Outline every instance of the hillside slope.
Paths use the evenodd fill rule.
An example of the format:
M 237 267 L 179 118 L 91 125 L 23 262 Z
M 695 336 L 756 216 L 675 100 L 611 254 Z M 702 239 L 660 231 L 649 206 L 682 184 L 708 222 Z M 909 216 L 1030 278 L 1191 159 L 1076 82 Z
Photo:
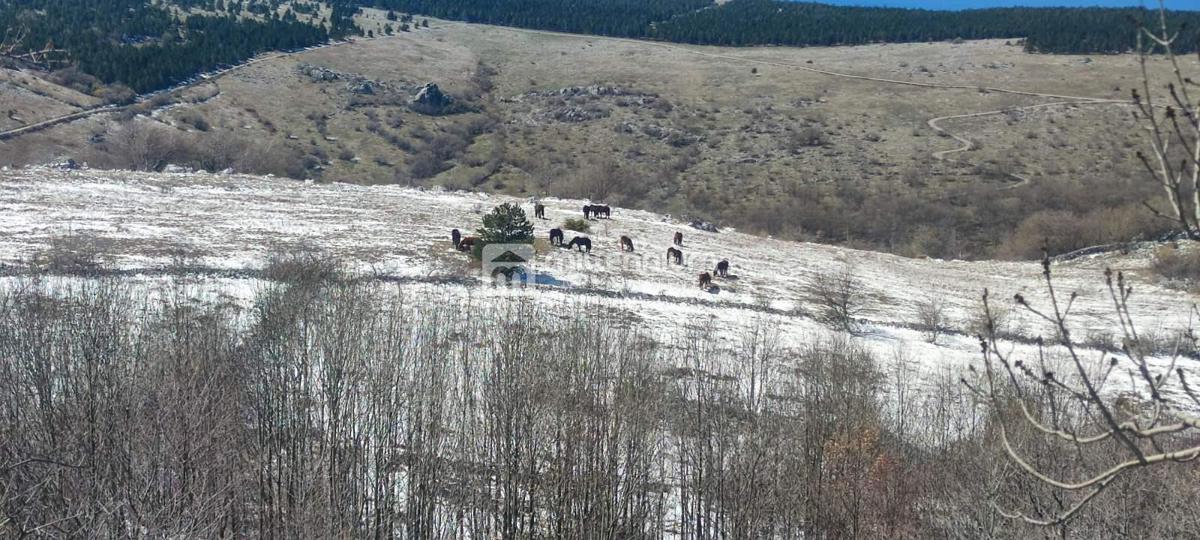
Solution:
M 929 345 L 914 328 L 918 303 L 935 297 L 944 301 L 953 326 L 964 329 L 979 311 L 979 296 L 985 287 L 1006 306 L 1016 292 L 1036 303 L 1045 301 L 1039 264 L 914 259 L 809 243 L 786 242 L 729 231 L 701 232 L 664 215 L 615 208 L 611 219 L 591 221 L 594 248 L 590 255 L 542 246 L 536 264 L 542 286 L 516 291 L 488 286 L 462 253 L 452 250 L 448 232 L 455 227 L 468 234 L 479 226 L 481 214 L 501 202 L 519 202 L 532 214 L 530 201 L 499 196 L 401 188 L 309 183 L 260 177 L 199 174 L 164 174 L 34 168 L 0 172 L 0 262 L 19 267 L 56 245 L 100 245 L 104 266 L 153 285 L 175 261 L 187 260 L 197 296 L 244 302 L 264 283 L 257 272 L 272 252 L 311 248 L 349 261 L 356 274 L 396 283 L 419 300 L 444 297 L 484 300 L 512 295 L 530 297 L 566 315 L 575 309 L 598 307 L 625 312 L 632 324 L 642 324 L 664 336 L 678 336 L 688 328 L 704 328 L 730 339 L 764 325 L 773 327 L 786 346 L 797 346 L 830 331 L 818 319 L 819 308 L 808 292 L 818 276 L 848 271 L 860 279 L 868 299 L 862 340 L 887 358 L 913 360 L 928 377 L 954 376 L 978 357 L 978 344 L 965 332 L 956 332 Z M 1149 255 L 1139 251 L 1129 255 L 1100 255 L 1054 265 L 1055 285 L 1062 294 L 1078 293 L 1072 314 L 1076 336 L 1093 340 L 1118 332 L 1103 282 L 1104 267 L 1126 271 L 1135 285 L 1132 308 L 1142 329 L 1165 337 L 1188 326 L 1192 296 L 1157 285 L 1145 270 Z M 534 220 L 538 239 L 567 218 L 581 217 L 582 200 L 547 199 L 547 220 Z M 696 276 L 722 258 L 732 262 L 731 279 L 716 279 L 717 289 L 704 292 L 696 286 Z M 1012 308 L 1008 330 L 1024 336 L 1051 335 L 1047 326 Z M 676 231 L 684 233 L 684 266 L 667 265 L 664 254 Z M 633 237 L 637 252 L 623 255 L 617 246 L 620 235 Z M 1013 343 L 1018 354 L 1033 353 L 1031 344 Z

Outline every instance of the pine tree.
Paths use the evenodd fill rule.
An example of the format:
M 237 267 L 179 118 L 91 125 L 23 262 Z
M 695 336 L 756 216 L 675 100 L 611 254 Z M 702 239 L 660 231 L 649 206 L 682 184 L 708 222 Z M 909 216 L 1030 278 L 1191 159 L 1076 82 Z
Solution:
M 524 211 L 519 205 L 511 203 L 505 203 L 494 208 L 492 212 L 483 217 L 483 225 L 478 231 L 482 243 L 533 243 L 533 224 L 529 222 Z

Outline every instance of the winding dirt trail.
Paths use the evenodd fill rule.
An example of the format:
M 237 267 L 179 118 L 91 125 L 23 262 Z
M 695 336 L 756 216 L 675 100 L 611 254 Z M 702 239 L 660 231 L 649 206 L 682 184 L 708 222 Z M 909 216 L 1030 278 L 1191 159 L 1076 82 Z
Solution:
M 938 125 L 941 121 L 984 117 L 1015 111 L 1070 105 L 1121 105 L 1128 104 L 1127 100 L 1058 94 L 1016 89 L 965 84 L 948 84 L 900 80 L 841 72 L 781 61 L 746 58 L 741 56 L 704 51 L 692 46 L 685 46 L 662 42 L 598 36 L 588 36 L 593 39 L 653 46 L 668 50 L 704 57 L 744 63 L 794 69 L 838 78 L 929 89 L 982 91 L 1035 98 L 1059 100 L 1054 102 L 1007 108 L 1002 110 L 986 111 L 943 116 L 927 120 L 927 125 L 937 133 L 946 135 L 960 143 L 959 147 L 933 152 L 930 156 L 939 161 L 964 165 L 971 165 L 965 162 L 951 159 L 946 156 L 967 151 L 973 148 L 973 143 L 963 136 L 950 131 Z M 570 37 L 578 35 L 555 32 L 503 27 L 508 30 L 535 35 Z M 1022 175 L 1006 172 L 1007 176 L 1019 182 L 999 188 L 1011 189 L 1029 182 L 1029 178 Z M 446 21 L 446 25 L 466 25 L 467 23 Z
M 965 162 L 948 158 L 947 156 L 968 151 L 974 147 L 970 140 L 939 125 L 943 121 L 991 116 L 1014 110 L 1025 110 L 1066 105 L 1125 104 L 1124 100 L 1086 96 L 1066 95 L 1007 88 L 962 84 L 950 84 L 900 80 L 841 72 L 782 61 L 757 59 L 702 50 L 694 46 L 687 46 L 663 42 L 601 36 L 583 35 L 590 39 L 652 46 L 667 50 L 703 57 L 742 63 L 794 69 L 842 79 L 938 90 L 966 90 L 976 92 L 982 91 L 1043 99 L 1053 99 L 1058 101 L 991 111 L 976 112 L 943 116 L 927 120 L 927 125 L 936 132 L 948 136 L 962 145 L 958 147 L 934 152 L 930 156 L 939 161 L 964 165 L 970 165 Z M 105 106 L 76 112 L 0 133 L 0 141 L 94 115 L 120 111 L 126 106 Z M 255 58 L 189 86 L 212 81 L 231 72 L 274 58 L 289 56 L 295 53 L 273 53 Z M 508 27 L 497 27 L 509 31 L 527 34 L 557 37 L 581 37 L 577 34 Z M 1019 182 L 1000 189 L 1010 189 L 1029 182 L 1029 178 L 1013 173 L 1004 173 Z M 440 21 L 445 26 L 492 26 L 452 21 Z M 349 42 L 336 42 L 317 47 L 335 47 Z
M 1008 108 L 999 110 L 944 116 L 931 119 L 927 121 L 927 125 L 936 132 L 949 137 L 961 143 L 960 147 L 934 152 L 930 155 L 936 160 L 968 166 L 972 164 L 963 161 L 947 158 L 950 155 L 969 151 L 975 147 L 973 141 L 940 126 L 939 122 L 950 120 L 987 117 L 1011 112 L 1063 106 L 1128 104 L 1126 101 L 1109 99 L 1105 100 L 1097 99 L 1087 99 L 1089 100 L 1061 101 Z M 1028 177 L 1009 172 L 1003 173 L 1019 182 L 999 189 L 1013 189 L 1031 181 Z

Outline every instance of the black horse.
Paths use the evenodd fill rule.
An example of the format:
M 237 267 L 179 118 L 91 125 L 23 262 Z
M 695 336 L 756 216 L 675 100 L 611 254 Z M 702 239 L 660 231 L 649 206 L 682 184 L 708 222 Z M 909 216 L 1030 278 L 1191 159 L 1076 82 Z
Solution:
M 545 219 L 545 206 L 540 203 L 535 203 L 534 208 L 535 218 L 541 219 Z
M 554 228 L 549 231 L 549 240 L 552 246 L 562 246 L 564 243 L 564 232 L 558 228 Z
M 611 208 L 607 205 L 592 205 L 592 211 L 593 215 L 597 218 L 602 218 L 609 219 L 611 215 Z
M 592 215 L 593 207 L 592 205 L 584 205 L 582 208 L 585 219 L 591 219 Z
M 666 256 L 668 263 L 675 262 L 673 264 L 682 265 L 683 254 L 681 250 L 671 247 L 673 248 L 668 248 Z
M 452 229 L 451 234 L 452 242 L 456 249 L 457 249 L 462 238 L 461 232 L 457 229 Z
M 724 278 L 728 277 L 728 272 L 730 264 L 727 260 L 721 260 L 716 266 L 714 271 L 714 275 Z
M 590 238 L 578 237 L 578 236 L 573 238 L 568 245 L 568 249 L 578 248 L 581 253 L 590 253 L 592 245 Z
M 634 252 L 634 247 L 632 239 L 628 236 L 620 236 L 620 242 L 621 250 L 623 251 Z

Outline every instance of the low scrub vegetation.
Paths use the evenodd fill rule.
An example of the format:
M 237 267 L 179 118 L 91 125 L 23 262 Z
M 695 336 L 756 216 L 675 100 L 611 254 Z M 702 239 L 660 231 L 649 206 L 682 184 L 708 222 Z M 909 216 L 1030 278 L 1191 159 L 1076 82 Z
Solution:
M 264 278 L 275 282 L 302 285 L 313 285 L 338 280 L 344 277 L 345 273 L 342 263 L 337 259 L 310 247 L 304 246 L 300 246 L 290 249 L 280 249 L 273 252 L 269 255 L 262 272 Z
M 562 224 L 562 228 L 568 230 L 584 233 L 589 233 L 591 230 L 591 225 L 586 219 L 580 218 L 566 218 Z
M 1200 250 L 1190 249 L 1175 245 L 1169 245 L 1158 248 L 1154 253 L 1152 264 L 1154 271 L 1162 277 L 1180 282 L 1193 287 L 1200 284 Z
M 100 166 L 145 171 L 160 171 L 170 164 L 210 172 L 218 172 L 229 169 L 239 173 L 272 175 L 295 178 L 306 178 L 312 165 L 306 165 L 297 149 L 276 141 L 259 142 L 237 136 L 201 128 L 209 126 L 202 116 L 189 116 L 187 121 L 198 131 L 186 132 L 132 119 L 109 133 L 103 146 L 90 162 Z

